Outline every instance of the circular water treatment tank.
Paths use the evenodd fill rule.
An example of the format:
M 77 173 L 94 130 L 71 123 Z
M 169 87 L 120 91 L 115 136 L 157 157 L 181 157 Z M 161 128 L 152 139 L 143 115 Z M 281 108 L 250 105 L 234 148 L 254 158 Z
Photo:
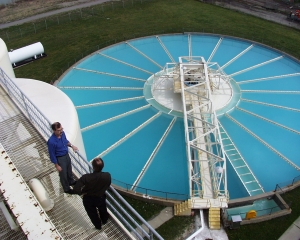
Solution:
M 299 174 L 300 165 L 299 154 L 300 134 L 299 82 L 300 62 L 284 53 L 252 41 L 225 36 L 192 33 L 194 34 L 176 34 L 153 36 L 131 40 L 113 45 L 98 51 L 72 66 L 58 84 L 59 88 L 70 97 L 76 107 L 88 160 L 101 155 L 105 162 L 105 170 L 113 175 L 113 183 L 119 187 L 151 196 L 183 200 L 189 193 L 189 173 L 187 165 L 186 147 L 182 114 L 182 103 L 180 93 L 174 90 L 176 75 L 171 78 L 161 77 L 159 81 L 153 81 L 160 77 L 163 70 L 173 69 L 163 67 L 167 64 L 178 63 L 179 57 L 187 57 L 191 52 L 193 57 L 202 57 L 209 64 L 209 73 L 213 78 L 210 87 L 216 94 L 211 96 L 214 102 L 223 144 L 227 158 L 223 173 L 227 174 L 227 185 L 231 199 L 241 198 L 271 191 L 280 183 L 288 183 Z M 222 168 L 215 168 L 216 173 L 222 172 Z M 219 73 L 226 78 L 219 78 Z

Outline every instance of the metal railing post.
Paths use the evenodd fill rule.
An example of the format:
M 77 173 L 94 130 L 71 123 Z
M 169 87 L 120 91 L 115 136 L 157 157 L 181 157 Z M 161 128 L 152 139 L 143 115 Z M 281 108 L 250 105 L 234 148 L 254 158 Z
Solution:
M 5 73 L 1 67 L 0 69 L 0 85 L 5 89 L 7 93 L 20 109 L 32 123 L 32 124 L 43 137 L 46 140 L 52 135 L 51 123 L 30 100 Z M 146 226 L 147 226 L 150 232 L 149 236 L 136 222 L 136 226 L 138 225 L 140 230 L 153 239 L 153 233 L 157 239 L 162 240 L 164 239 L 145 221 L 117 191 L 110 185 L 110 189 L 125 206 Z M 92 172 L 92 167 L 90 163 L 78 152 L 74 153 L 73 152 L 69 152 L 72 159 L 72 165 L 77 172 L 82 175 L 88 173 Z M 121 215 L 119 211 L 121 210 L 126 216 L 134 221 L 134 220 L 121 206 L 119 210 L 115 210 L 116 215 L 123 219 L 125 222 L 124 224 L 128 226 L 136 235 L 138 235 L 134 228 Z M 112 198 L 115 204 L 118 205 L 116 199 Z M 139 236 L 139 239 L 143 240 L 143 237 Z M 111 207 L 115 209 L 112 205 Z

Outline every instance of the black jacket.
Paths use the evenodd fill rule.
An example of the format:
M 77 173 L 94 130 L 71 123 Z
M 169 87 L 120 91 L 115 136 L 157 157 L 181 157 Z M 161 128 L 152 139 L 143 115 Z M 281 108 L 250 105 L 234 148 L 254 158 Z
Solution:
M 83 175 L 77 182 L 73 189 L 75 194 L 77 194 L 87 196 L 95 196 L 100 197 L 104 195 L 106 190 L 108 189 L 111 183 L 111 177 L 110 173 L 106 172 L 94 172 L 92 173 Z

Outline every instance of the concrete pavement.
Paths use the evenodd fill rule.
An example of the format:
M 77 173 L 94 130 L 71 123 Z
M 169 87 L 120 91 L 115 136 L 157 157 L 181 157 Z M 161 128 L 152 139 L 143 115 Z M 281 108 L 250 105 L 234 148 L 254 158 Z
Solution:
M 280 240 L 299 240 L 300 238 L 300 217 L 298 217 L 294 223 L 289 227 L 279 239 Z
M 228 240 L 228 237 L 223 227 L 222 226 L 220 230 L 213 230 L 209 229 L 208 224 L 208 217 L 205 213 L 204 216 L 204 223 L 203 230 L 197 234 L 194 238 L 194 240 L 204 240 L 209 239 L 224 240 Z M 155 229 L 156 229 L 169 220 L 174 216 L 172 207 L 166 207 L 156 216 L 152 219 L 148 221 L 149 224 Z M 195 214 L 195 220 L 194 227 L 183 233 L 182 238 L 183 239 L 185 239 L 192 235 L 195 232 L 201 228 L 201 221 L 199 215 Z M 138 230 L 136 230 L 140 232 L 142 231 Z M 148 228 L 143 228 L 146 229 Z

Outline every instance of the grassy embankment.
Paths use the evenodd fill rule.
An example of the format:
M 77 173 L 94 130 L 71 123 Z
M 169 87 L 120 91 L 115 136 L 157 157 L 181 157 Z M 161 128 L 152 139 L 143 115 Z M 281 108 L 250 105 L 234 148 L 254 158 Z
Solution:
M 103 47 L 128 39 L 144 36 L 166 33 L 180 33 L 189 31 L 221 34 L 239 37 L 260 42 L 288 53 L 300 59 L 300 31 L 251 16 L 200 2 L 195 0 L 166 0 L 162 1 L 154 0 L 141 3 L 140 1 L 125 1 L 124 8 L 122 2 L 102 5 L 88 9 L 58 16 L 50 17 L 46 20 L 42 20 L 6 29 L 0 31 L 0 37 L 6 42 L 8 49 L 14 49 L 40 41 L 44 47 L 47 57 L 17 69 L 15 71 L 17 77 L 37 79 L 47 82 L 55 80 L 70 66 L 83 57 Z M 229 239 L 278 239 L 282 234 L 300 214 L 300 207 L 297 206 L 300 190 L 296 190 L 288 194 L 288 199 L 294 202 L 291 215 L 262 223 L 243 226 L 238 230 L 228 231 Z M 173 239 L 182 233 L 185 225 L 190 225 L 191 218 L 175 217 L 157 230 L 166 239 Z M 148 213 L 153 211 L 154 205 L 133 201 L 133 205 L 145 218 L 149 218 Z M 158 207 L 156 213 L 162 208 Z

